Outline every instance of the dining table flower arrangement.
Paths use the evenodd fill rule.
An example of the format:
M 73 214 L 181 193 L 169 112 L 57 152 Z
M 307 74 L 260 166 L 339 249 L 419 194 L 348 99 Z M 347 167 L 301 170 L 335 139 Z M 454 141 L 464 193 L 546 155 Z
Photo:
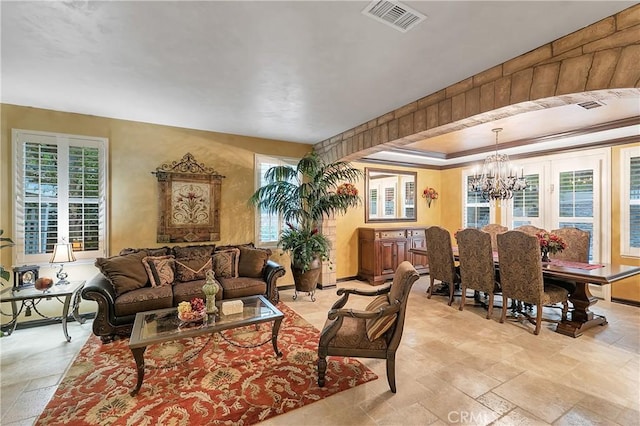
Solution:
M 555 234 L 546 231 L 536 233 L 536 237 L 538 238 L 542 256 L 542 262 L 550 262 L 549 254 L 555 254 L 561 252 L 567 248 L 567 244 L 562 238 Z
M 435 188 L 429 187 L 428 187 L 424 189 L 422 193 L 422 197 L 426 199 L 428 207 L 432 206 L 431 205 L 432 200 L 438 199 L 439 194 L 438 193 Z

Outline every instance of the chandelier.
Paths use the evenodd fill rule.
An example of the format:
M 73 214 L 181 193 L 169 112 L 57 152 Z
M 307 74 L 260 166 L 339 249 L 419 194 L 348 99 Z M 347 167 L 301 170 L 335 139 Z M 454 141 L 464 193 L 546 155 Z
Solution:
M 521 191 L 527 188 L 527 184 L 522 171 L 521 176 L 518 178 L 516 169 L 510 163 L 508 154 L 498 154 L 498 135 L 502 128 L 496 128 L 491 130 L 495 133 L 495 153 L 486 158 L 483 166 L 481 175 L 474 174 L 470 181 L 470 190 L 480 192 L 484 200 L 508 200 L 512 198 L 515 191 Z

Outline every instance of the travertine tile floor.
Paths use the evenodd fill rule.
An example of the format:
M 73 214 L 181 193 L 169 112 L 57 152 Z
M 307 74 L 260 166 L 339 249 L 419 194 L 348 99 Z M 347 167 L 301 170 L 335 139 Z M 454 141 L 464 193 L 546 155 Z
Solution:
M 512 320 L 500 325 L 498 308 L 490 320 L 483 319 L 486 311 L 469 303 L 463 312 L 446 305 L 445 298 L 436 296 L 429 300 L 425 295 L 429 277 L 423 276 L 414 286 L 410 297 L 403 339 L 397 355 L 397 394 L 392 394 L 387 385 L 384 360 L 360 359 L 378 375 L 379 379 L 266 421 L 262 425 L 425 425 L 429 424 L 562 425 L 640 425 L 640 308 L 599 301 L 593 310 L 607 316 L 609 325 L 592 329 L 576 339 L 553 333 L 554 324 L 544 323 L 540 335 L 534 337 L 532 325 Z M 70 323 L 69 328 L 73 341 L 65 343 L 60 324 L 16 331 L 14 335 L 0 339 L 1 363 L 1 425 L 31 425 L 46 405 L 71 362 L 91 332 L 91 324 Z M 281 299 L 319 329 L 323 326 L 328 309 L 337 297 L 335 288 L 316 291 L 316 303 L 305 294 L 292 301 L 293 290 L 281 290 Z M 365 283 L 350 281 L 338 286 L 372 288 Z M 353 306 L 362 308 L 366 303 L 363 297 L 355 297 Z

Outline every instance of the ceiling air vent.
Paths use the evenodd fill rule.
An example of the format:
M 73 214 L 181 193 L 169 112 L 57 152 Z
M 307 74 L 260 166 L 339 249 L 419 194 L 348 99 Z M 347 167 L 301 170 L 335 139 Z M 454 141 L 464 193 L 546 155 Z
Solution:
M 597 108 L 603 106 L 604 106 L 604 104 L 600 102 L 596 101 L 588 101 L 576 104 L 583 108 L 588 110 L 591 109 Z
M 363 14 L 388 25 L 404 33 L 416 26 L 419 23 L 426 19 L 426 16 L 401 3 L 384 0 L 373 0 L 362 12 Z

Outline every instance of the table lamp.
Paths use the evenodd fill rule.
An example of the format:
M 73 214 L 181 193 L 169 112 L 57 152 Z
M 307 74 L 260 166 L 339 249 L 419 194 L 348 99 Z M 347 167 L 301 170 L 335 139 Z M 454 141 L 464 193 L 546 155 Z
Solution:
M 60 264 L 60 269 L 56 275 L 59 280 L 55 285 L 64 285 L 69 284 L 69 281 L 66 279 L 68 275 L 63 269 L 64 263 L 74 262 L 76 259 L 73 253 L 72 244 L 66 243 L 63 238 L 63 242 L 55 244 L 53 253 L 49 263 L 56 263 Z

